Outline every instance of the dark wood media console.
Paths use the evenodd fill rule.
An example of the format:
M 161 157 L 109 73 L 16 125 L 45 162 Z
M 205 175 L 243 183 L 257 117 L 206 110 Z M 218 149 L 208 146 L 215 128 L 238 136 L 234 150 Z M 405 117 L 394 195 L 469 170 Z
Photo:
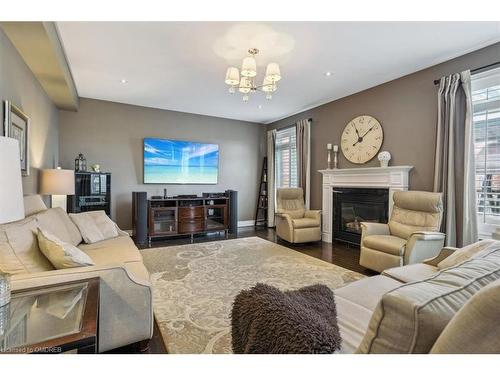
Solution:
M 225 197 L 210 198 L 208 197 L 198 197 L 196 198 L 178 198 L 156 199 L 148 199 L 148 241 L 150 245 L 153 238 L 168 237 L 182 235 L 190 235 L 192 243 L 194 234 L 213 232 L 225 232 L 226 237 L 228 236 L 229 222 L 229 198 Z

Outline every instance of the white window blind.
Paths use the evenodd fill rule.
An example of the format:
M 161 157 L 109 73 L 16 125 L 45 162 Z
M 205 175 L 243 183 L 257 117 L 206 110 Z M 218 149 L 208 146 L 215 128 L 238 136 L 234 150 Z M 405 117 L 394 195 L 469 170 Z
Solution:
M 475 159 L 475 169 L 479 234 L 489 236 L 500 224 L 500 68 L 472 75 L 472 88 Z
M 293 126 L 276 131 L 276 153 L 275 157 L 276 173 L 276 188 L 293 187 L 298 187 L 297 172 L 297 156 L 296 133 L 296 127 Z

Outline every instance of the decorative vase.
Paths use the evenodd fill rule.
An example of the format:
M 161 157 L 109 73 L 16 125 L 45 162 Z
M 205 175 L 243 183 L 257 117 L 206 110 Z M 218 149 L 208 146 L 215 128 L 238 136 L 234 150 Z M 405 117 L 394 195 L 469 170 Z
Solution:
M 388 167 L 389 162 L 391 159 L 391 154 L 387 151 L 383 151 L 378 154 L 378 159 L 382 168 Z
M 6 273 L 0 272 L 0 307 L 6 305 L 10 302 L 11 294 L 10 276 Z

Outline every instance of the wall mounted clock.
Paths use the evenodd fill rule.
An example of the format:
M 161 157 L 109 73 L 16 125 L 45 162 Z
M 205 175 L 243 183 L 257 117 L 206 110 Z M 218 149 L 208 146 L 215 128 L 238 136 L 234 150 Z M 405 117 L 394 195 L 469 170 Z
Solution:
M 361 164 L 365 163 L 372 159 L 377 154 L 381 147 L 383 140 L 383 130 L 381 124 L 374 117 L 367 115 L 363 115 L 355 118 L 348 123 L 344 129 L 341 138 L 341 148 L 344 156 L 352 163 Z

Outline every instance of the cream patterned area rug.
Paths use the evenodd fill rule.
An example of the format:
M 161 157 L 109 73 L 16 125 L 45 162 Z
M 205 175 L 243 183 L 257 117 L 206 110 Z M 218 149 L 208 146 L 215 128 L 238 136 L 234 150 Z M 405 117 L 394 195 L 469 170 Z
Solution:
M 168 353 L 231 353 L 230 314 L 234 298 L 241 290 L 249 288 L 260 282 L 272 285 L 282 290 L 290 290 L 317 283 L 324 284 L 334 289 L 347 283 L 365 277 L 360 274 L 303 254 L 266 240 L 256 237 L 238 239 L 141 250 L 146 267 L 150 270 L 153 287 L 153 301 L 154 313 Z

